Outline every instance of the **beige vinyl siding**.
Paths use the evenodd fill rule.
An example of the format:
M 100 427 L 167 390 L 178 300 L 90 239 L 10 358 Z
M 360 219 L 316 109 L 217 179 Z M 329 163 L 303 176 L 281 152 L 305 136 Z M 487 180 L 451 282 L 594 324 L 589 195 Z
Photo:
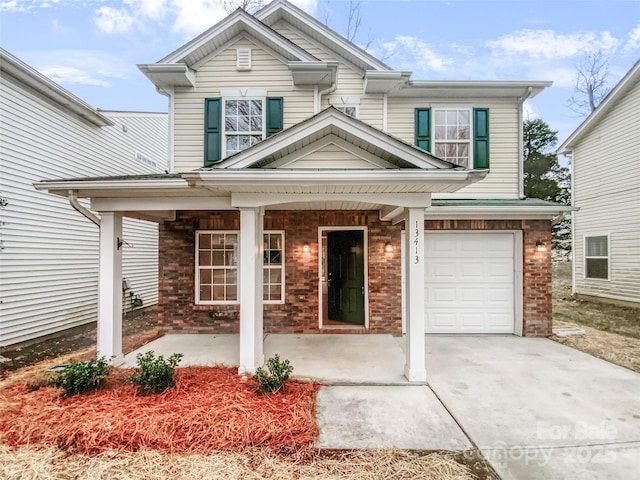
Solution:
M 387 110 L 388 114 L 388 133 L 412 144 L 415 140 L 415 108 L 425 107 L 439 108 L 447 105 L 482 108 L 489 108 L 490 128 L 490 171 L 484 179 L 451 194 L 434 194 L 434 198 L 507 198 L 512 199 L 519 198 L 519 153 L 518 146 L 520 142 L 518 128 L 518 109 L 516 101 L 476 101 L 472 103 L 462 102 L 456 99 L 440 100 L 432 103 L 419 98 L 389 98 Z
M 640 302 L 640 184 L 636 176 L 640 169 L 640 85 L 636 84 L 634 88 L 616 104 L 584 138 L 573 151 L 574 205 L 581 209 L 574 214 L 574 260 L 576 293 L 629 301 Z M 584 279 L 584 236 L 609 234 L 610 279 Z
M 298 160 L 286 165 L 286 168 L 297 168 L 302 169 L 307 168 L 311 169 L 334 168 L 371 169 L 377 167 L 368 162 L 333 144 L 330 144 L 315 151 Z
M 359 119 L 379 129 L 383 129 L 383 99 L 382 95 L 363 96 L 364 82 L 364 73 L 357 68 L 351 66 L 342 58 L 310 40 L 302 33 L 285 22 L 280 22 L 273 27 L 279 33 L 320 60 L 328 62 L 338 62 L 337 89 L 322 98 L 321 110 L 329 107 L 329 97 L 360 97 Z
M 167 168 L 167 114 L 104 113 L 115 121 L 115 126 L 97 127 L 68 114 L 59 106 L 50 104 L 31 91 L 5 76 L 0 81 L 0 194 L 9 204 L 0 210 L 2 249 L 0 253 L 0 346 L 5 346 L 95 321 L 97 308 L 98 250 L 98 227 L 73 209 L 66 199 L 35 190 L 32 183 L 44 179 L 152 173 L 160 172 Z M 124 253 L 124 276 L 132 276 L 132 287 L 143 299 L 145 307 L 157 302 L 157 225 L 127 219 L 123 238 L 135 246 Z M 142 154 L 147 162 L 136 160 L 136 153 Z
M 314 96 L 313 89 L 299 89 L 293 87 L 291 75 L 286 64 L 264 49 L 247 39 L 240 39 L 202 65 L 196 73 L 197 89 L 177 88 L 175 94 L 175 135 L 174 139 L 175 157 L 175 168 L 177 172 L 188 171 L 202 167 L 204 156 L 204 98 L 220 97 L 222 89 L 266 89 L 268 96 L 284 97 L 284 129 L 304 120 L 313 114 Z M 248 71 L 236 71 L 236 48 L 252 48 L 252 69 Z

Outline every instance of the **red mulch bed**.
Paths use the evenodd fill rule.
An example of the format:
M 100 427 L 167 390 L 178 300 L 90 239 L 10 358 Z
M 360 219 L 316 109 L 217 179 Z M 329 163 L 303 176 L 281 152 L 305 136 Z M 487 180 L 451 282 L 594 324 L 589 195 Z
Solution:
M 103 388 L 90 394 L 61 398 L 62 389 L 44 387 L 30 392 L 25 381 L 0 389 L 0 441 L 11 446 L 30 444 L 53 445 L 70 452 L 92 454 L 108 451 L 133 451 L 146 448 L 172 453 L 208 454 L 216 450 L 230 450 L 237 451 L 256 446 L 282 452 L 294 451 L 311 446 L 318 435 L 314 412 L 317 384 L 291 381 L 286 384 L 283 393 L 256 395 L 254 379 L 239 377 L 235 368 L 211 367 L 189 367 L 176 369 L 177 386 L 159 395 L 137 396 L 135 388 L 122 380 L 133 372 L 125 370 L 114 370 L 105 381 Z

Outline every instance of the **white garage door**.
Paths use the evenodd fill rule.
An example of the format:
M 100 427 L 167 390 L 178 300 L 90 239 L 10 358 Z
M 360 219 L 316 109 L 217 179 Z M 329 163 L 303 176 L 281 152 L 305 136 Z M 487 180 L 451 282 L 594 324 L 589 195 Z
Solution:
M 514 333 L 515 316 L 514 305 L 514 234 L 507 232 L 457 233 L 427 232 L 425 236 L 425 322 L 427 333 Z

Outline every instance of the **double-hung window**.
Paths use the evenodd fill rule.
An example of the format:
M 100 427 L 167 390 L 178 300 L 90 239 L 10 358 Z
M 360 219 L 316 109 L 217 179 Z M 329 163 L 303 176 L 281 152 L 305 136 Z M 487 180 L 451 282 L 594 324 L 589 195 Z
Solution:
M 585 253 L 584 257 L 585 261 L 584 270 L 585 274 L 585 278 L 609 279 L 609 239 L 608 235 L 599 235 L 597 236 L 585 236 Z
M 208 305 L 227 304 L 237 304 L 239 299 L 238 266 L 238 251 L 239 231 L 198 231 L 196 235 L 196 275 L 195 288 L 196 304 Z M 263 264 L 263 299 L 265 303 L 282 303 L 284 299 L 284 232 L 280 231 L 269 231 L 264 233 L 263 240 L 264 249 Z
M 444 160 L 466 168 L 489 169 L 489 108 L 429 107 L 429 108 L 415 108 L 415 145 Z
M 196 304 L 220 304 L 237 303 L 238 299 L 238 231 L 202 231 L 197 233 L 196 246 Z
M 264 136 L 264 110 L 263 99 L 224 99 L 224 125 L 225 147 L 224 156 L 228 157 L 258 143 Z
M 440 158 L 464 167 L 469 167 L 469 161 L 471 150 L 471 109 L 434 109 L 434 138 L 433 154 Z

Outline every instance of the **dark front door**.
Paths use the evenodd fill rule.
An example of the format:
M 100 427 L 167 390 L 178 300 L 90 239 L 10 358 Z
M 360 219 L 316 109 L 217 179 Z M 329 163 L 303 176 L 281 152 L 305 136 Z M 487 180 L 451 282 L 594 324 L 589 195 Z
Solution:
M 328 319 L 356 325 L 365 325 L 364 304 L 364 290 L 365 286 L 364 265 L 364 232 L 360 230 L 352 230 L 348 231 L 327 231 L 327 267 Z

